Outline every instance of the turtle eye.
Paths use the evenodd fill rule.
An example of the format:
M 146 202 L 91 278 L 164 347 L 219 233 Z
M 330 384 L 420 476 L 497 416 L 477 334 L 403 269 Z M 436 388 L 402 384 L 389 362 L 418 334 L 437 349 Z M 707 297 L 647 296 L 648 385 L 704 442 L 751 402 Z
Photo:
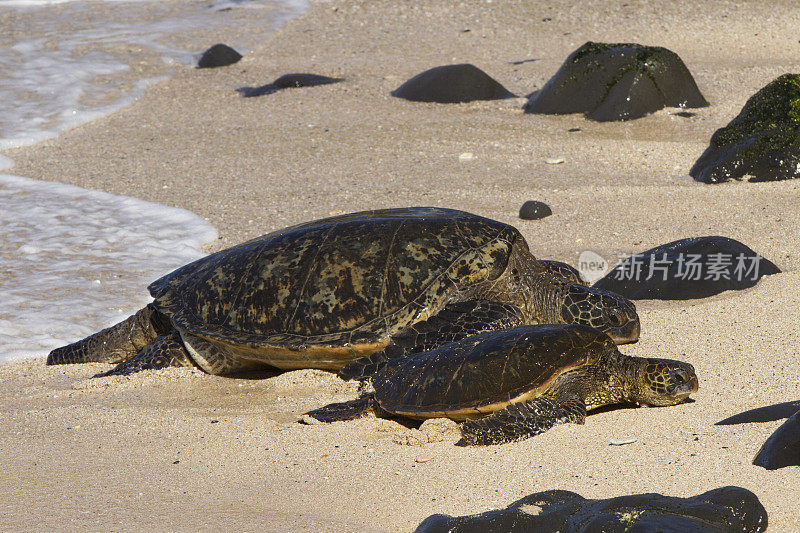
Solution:
M 606 317 L 609 323 L 613 327 L 620 327 L 624 325 L 625 321 L 624 316 L 623 318 L 622 313 L 616 310 L 610 310 Z

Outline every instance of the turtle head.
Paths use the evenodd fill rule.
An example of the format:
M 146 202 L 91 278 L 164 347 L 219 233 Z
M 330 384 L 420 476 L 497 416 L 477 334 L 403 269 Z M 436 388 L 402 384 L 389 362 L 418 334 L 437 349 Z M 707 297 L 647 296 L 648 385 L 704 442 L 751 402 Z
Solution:
M 654 406 L 665 406 L 679 404 L 686 400 L 690 394 L 698 390 L 698 380 L 694 369 L 691 364 L 679 361 L 663 359 L 643 358 L 631 358 L 635 363 L 629 381 L 628 400 L 641 405 Z
M 564 323 L 589 325 L 609 335 L 616 344 L 632 343 L 638 340 L 640 332 L 640 325 L 638 315 L 633 302 L 619 295 L 608 291 L 576 284 L 570 284 L 567 288 L 561 311 L 561 317 Z

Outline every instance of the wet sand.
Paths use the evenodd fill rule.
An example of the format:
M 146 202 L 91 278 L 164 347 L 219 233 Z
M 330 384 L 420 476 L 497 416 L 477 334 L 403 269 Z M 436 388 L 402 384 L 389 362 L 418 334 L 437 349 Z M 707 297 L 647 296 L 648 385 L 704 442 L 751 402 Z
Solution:
M 686 177 L 713 132 L 736 115 L 748 97 L 780 74 L 797 71 L 799 8 L 786 0 L 736 6 L 728 2 L 638 2 L 609 6 L 604 2 L 495 2 L 318 2 L 234 66 L 210 70 L 180 69 L 173 78 L 153 86 L 131 107 L 36 146 L 7 153 L 17 164 L 8 172 L 44 180 L 56 177 L 69 183 L 189 209 L 212 221 L 222 236 L 210 251 L 295 223 L 343 212 L 396 206 L 429 205 L 459 208 L 516 225 L 537 256 L 576 263 L 579 252 L 590 249 L 610 259 L 686 236 L 721 235 L 739 239 L 785 270 L 749 290 L 691 302 L 639 303 L 642 339 L 622 352 L 687 360 L 697 369 L 701 387 L 695 402 L 668 408 L 612 410 L 589 416 L 584 426 L 566 425 L 520 443 L 484 448 L 457 448 L 455 431 L 429 437 L 393 421 L 372 418 L 327 426 L 294 423 L 303 411 L 355 396 L 355 387 L 319 370 L 259 375 L 252 379 L 214 377 L 185 369 L 143 373 L 126 378 L 88 379 L 108 365 L 47 367 L 38 359 L 0 366 L 0 461 L 1 521 L 8 529 L 195 529 L 408 531 L 432 513 L 465 514 L 500 508 L 531 492 L 566 488 L 590 499 L 645 492 L 687 497 L 729 484 L 751 489 L 767 508 L 772 531 L 793 531 L 800 516 L 800 467 L 769 472 L 749 464 L 759 447 L 783 420 L 718 426 L 713 424 L 746 410 L 800 399 L 800 329 L 798 231 L 800 182 L 705 185 Z M 580 117 L 523 115 L 524 98 L 454 105 L 413 103 L 390 97 L 389 92 L 417 73 L 437 65 L 471 62 L 520 96 L 541 88 L 570 52 L 588 40 L 663 45 L 682 57 L 711 106 L 686 119 L 666 110 L 632 122 L 595 124 Z M 341 83 L 243 99 L 235 89 L 263 85 L 290 71 L 347 78 Z M 555 214 L 540 221 L 519 221 L 517 210 L 529 198 L 548 202 Z M 609 446 L 611 438 L 636 438 L 627 446 Z

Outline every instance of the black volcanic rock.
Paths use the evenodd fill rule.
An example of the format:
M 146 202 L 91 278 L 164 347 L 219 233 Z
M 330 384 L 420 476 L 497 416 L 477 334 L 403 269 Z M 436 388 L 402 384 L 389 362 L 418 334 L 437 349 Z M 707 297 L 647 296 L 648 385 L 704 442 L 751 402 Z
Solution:
M 545 203 L 540 201 L 531 200 L 524 202 L 519 211 L 519 218 L 526 220 L 532 220 L 541 219 L 546 217 L 552 215 L 552 209 Z
M 239 61 L 243 57 L 236 50 L 224 44 L 220 43 L 214 45 L 205 51 L 198 62 L 197 68 L 213 68 L 230 65 Z
M 595 283 L 594 287 L 614 292 L 633 300 L 644 299 L 681 300 L 707 297 L 728 290 L 740 290 L 754 286 L 762 276 L 779 273 L 781 269 L 740 242 L 726 237 L 713 236 L 682 239 L 659 246 L 628 258 Z
M 753 460 L 753 464 L 769 470 L 773 470 L 789 466 L 795 466 L 800 465 L 800 410 L 782 424 L 765 442 Z
M 478 100 L 488 100 L 509 98 L 515 96 L 480 69 L 470 64 L 456 64 L 436 67 L 421 73 L 408 80 L 393 92 L 392 96 L 414 101 L 446 103 L 457 103 Z
M 529 495 L 513 503 L 506 508 L 475 515 L 456 517 L 438 514 L 428 517 L 416 528 L 416 533 L 521 533 L 526 532 L 549 533 L 562 532 L 601 533 L 645 533 L 658 531 L 668 533 L 716 533 L 734 531 L 753 533 L 765 531 L 768 524 L 768 516 L 765 508 L 753 493 L 741 487 L 728 486 L 712 490 L 696 496 L 685 498 L 666 496 L 654 493 L 625 496 L 599 500 L 586 499 L 575 493 L 563 490 L 551 490 Z
M 307 87 L 337 83 L 343 81 L 343 78 L 332 78 L 320 75 L 305 73 L 294 73 L 282 75 L 271 83 L 258 87 L 243 87 L 236 90 L 245 97 L 255 97 L 274 93 L 281 89 Z
M 692 167 L 689 174 L 700 182 L 717 183 L 732 179 L 741 180 L 746 176 L 751 176 L 750 181 L 773 181 L 800 177 L 800 74 L 784 74 L 765 86 L 749 99 L 739 114 L 726 126 L 718 130 L 712 135 L 709 146 Z
M 661 47 L 652 47 L 635 44 L 612 44 L 587 42 L 569 56 L 557 72 L 538 93 L 533 94 L 525 106 L 526 113 L 557 114 L 584 113 L 587 118 L 598 121 L 619 121 L 639 118 L 665 107 L 704 107 L 709 104 L 702 95 L 689 71 L 677 54 Z
M 341 78 L 333 78 L 320 75 L 305 73 L 294 73 L 292 74 L 285 74 L 276 79 L 273 83 L 277 88 L 294 88 L 315 86 L 336 83 L 344 80 Z

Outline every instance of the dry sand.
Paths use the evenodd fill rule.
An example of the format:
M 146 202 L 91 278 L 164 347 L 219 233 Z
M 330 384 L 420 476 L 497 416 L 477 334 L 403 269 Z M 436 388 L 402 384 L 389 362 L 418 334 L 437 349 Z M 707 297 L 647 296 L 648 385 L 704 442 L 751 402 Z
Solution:
M 648 491 L 685 497 L 730 484 L 752 489 L 766 506 L 772 531 L 795 531 L 800 520 L 800 467 L 769 472 L 749 464 L 761 444 L 782 421 L 718 426 L 714 423 L 746 410 L 800 399 L 797 359 L 800 354 L 799 182 L 705 186 L 685 177 L 713 131 L 734 117 L 751 94 L 782 73 L 798 71 L 800 9 L 795 2 L 664 1 L 590 2 L 496 0 L 477 2 L 319 2 L 233 67 L 202 71 L 185 68 L 129 108 L 44 143 L 8 154 L 18 163 L 11 173 L 42 179 L 51 179 L 191 209 L 216 224 L 222 237 L 212 250 L 297 222 L 348 211 L 395 206 L 434 205 L 459 208 L 517 225 L 537 256 L 575 262 L 579 251 L 591 249 L 611 258 L 683 237 L 715 234 L 737 238 L 777 263 L 786 273 L 769 277 L 752 290 L 688 303 L 641 303 L 642 339 L 623 352 L 685 359 L 695 365 L 702 385 L 694 403 L 662 409 L 617 409 L 590 416 L 584 426 L 566 425 L 520 443 L 481 448 L 456 448 L 457 433 L 431 431 L 432 440 L 395 422 L 376 419 L 309 427 L 293 422 L 302 411 L 353 396 L 354 388 L 329 374 L 309 370 L 249 379 L 220 378 L 186 370 L 149 372 L 127 378 L 87 379 L 105 365 L 45 367 L 40 359 L 0 366 L 0 519 L 4 529 L 170 529 L 409 531 L 431 513 L 466 514 L 501 507 L 531 492 L 563 488 L 593 499 Z M 393 99 L 388 93 L 409 77 L 438 64 L 473 62 L 520 96 L 542 87 L 568 54 L 587 40 L 667 46 L 683 58 L 712 106 L 687 119 L 663 111 L 633 122 L 597 124 L 576 116 L 523 116 L 521 99 L 458 105 L 419 104 Z M 262 85 L 287 72 L 309 72 L 347 78 L 345 83 L 242 99 L 235 88 Z M 518 206 L 530 198 L 550 203 L 555 215 L 540 221 L 517 220 Z M 611 438 L 635 438 L 628 446 L 608 446 Z M 553 156 L 566 159 L 560 166 L 544 163 Z M 462 152 L 473 152 L 473 160 L 458 160 Z

